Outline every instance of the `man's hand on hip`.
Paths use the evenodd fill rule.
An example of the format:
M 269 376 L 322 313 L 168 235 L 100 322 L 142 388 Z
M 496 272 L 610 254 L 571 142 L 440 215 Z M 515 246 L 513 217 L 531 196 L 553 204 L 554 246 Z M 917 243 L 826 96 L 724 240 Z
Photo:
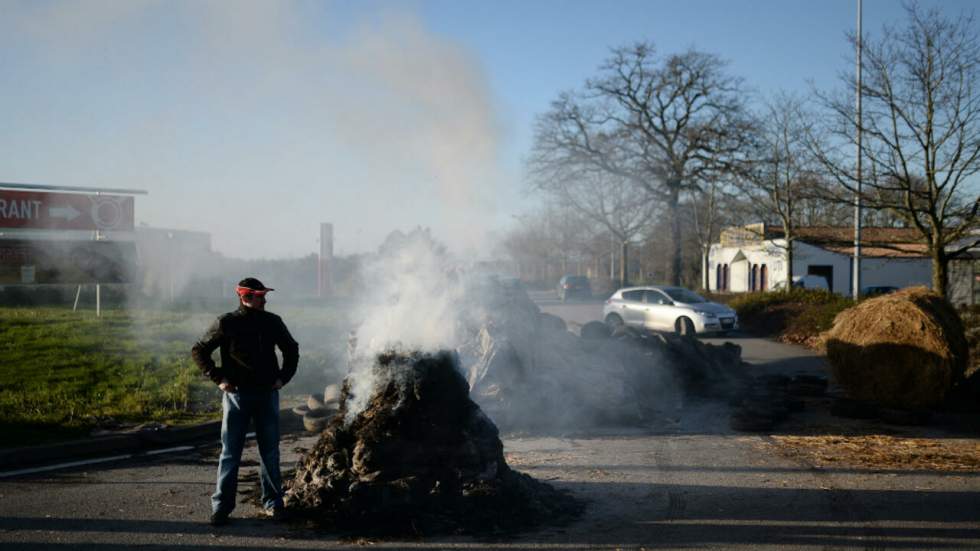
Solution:
M 273 385 L 273 390 L 277 390 L 282 388 L 283 384 L 281 380 L 277 379 Z
M 218 385 L 220 390 L 227 393 L 233 392 L 237 389 L 235 386 L 226 380 L 222 380 L 220 384 Z

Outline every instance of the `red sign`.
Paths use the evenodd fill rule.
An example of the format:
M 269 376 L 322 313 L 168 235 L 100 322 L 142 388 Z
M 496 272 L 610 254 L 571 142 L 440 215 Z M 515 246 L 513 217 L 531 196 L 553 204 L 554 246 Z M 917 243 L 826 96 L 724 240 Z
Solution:
M 50 229 L 55 230 L 98 230 L 131 231 L 134 227 L 134 201 L 132 197 L 111 195 L 70 194 L 26 191 L 0 190 L 0 228 Z

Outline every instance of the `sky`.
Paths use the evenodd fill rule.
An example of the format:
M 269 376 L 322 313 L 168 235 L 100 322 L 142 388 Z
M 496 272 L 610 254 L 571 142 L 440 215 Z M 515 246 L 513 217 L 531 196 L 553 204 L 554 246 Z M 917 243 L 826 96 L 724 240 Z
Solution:
M 845 35 L 856 28 L 856 0 L 449 1 L 98 0 L 70 2 L 0 0 L 0 182 L 147 190 L 135 199 L 137 225 L 211 232 L 214 250 L 235 258 L 280 258 L 300 256 L 318 251 L 319 222 L 333 222 L 336 254 L 374 250 L 390 231 L 425 226 L 457 252 L 483 255 L 519 214 L 531 211 L 538 200 L 526 192 L 522 164 L 532 143 L 534 120 L 561 91 L 579 89 L 615 47 L 650 40 L 664 55 L 694 48 L 721 56 L 757 99 L 782 91 L 801 93 L 839 88 L 838 74 L 854 69 Z M 880 36 L 883 23 L 902 24 L 903 5 L 897 0 L 864 0 L 865 36 Z M 920 0 L 954 17 L 980 6 L 967 0 Z

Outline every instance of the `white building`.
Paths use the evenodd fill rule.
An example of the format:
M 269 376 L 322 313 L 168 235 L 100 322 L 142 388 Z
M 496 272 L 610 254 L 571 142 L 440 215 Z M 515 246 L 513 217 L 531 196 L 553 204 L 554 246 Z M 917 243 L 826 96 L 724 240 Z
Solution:
M 746 292 L 772 289 L 775 284 L 786 280 L 786 242 L 781 228 L 760 224 L 723 230 L 720 242 L 711 246 L 708 259 L 709 278 L 709 291 Z M 925 247 L 915 229 L 883 228 L 862 228 L 861 288 L 876 286 L 904 287 L 918 285 L 931 286 L 931 266 Z M 844 295 L 852 295 L 853 273 L 853 228 L 827 227 L 805 227 L 796 229 L 793 252 L 793 276 L 817 275 L 826 277 L 831 291 Z
M 950 261 L 949 270 L 949 282 L 948 293 L 950 301 L 957 305 L 980 305 L 980 246 L 973 246 Z M 967 238 L 956 244 L 955 249 L 980 240 L 980 230 L 976 230 Z

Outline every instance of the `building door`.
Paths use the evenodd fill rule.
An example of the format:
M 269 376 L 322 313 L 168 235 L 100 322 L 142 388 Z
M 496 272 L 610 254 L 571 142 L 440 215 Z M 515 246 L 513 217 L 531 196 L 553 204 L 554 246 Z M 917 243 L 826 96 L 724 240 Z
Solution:
M 827 281 L 828 287 L 830 292 L 834 292 L 833 265 L 808 265 L 807 275 L 812 275 L 823 276 Z

